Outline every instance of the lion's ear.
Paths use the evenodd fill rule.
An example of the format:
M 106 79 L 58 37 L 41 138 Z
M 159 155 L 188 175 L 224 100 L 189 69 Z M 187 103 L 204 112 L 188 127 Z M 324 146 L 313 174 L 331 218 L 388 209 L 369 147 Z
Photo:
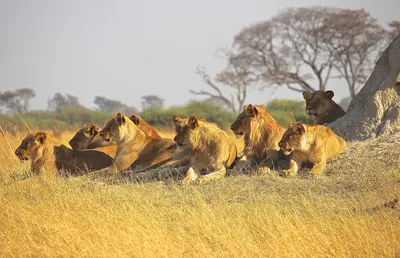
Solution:
M 334 92 L 330 90 L 329 90 L 325 92 L 324 95 L 325 98 L 330 100 L 331 99 L 333 98 L 334 94 Z
M 304 127 L 301 123 L 298 123 L 294 125 L 294 129 L 297 133 L 302 134 L 305 132 L 305 128 Z
M 249 104 L 246 108 L 247 111 L 249 115 L 254 116 L 258 114 L 258 112 L 257 107 L 252 105 L 253 104 Z
M 136 115 L 132 115 L 130 118 L 131 122 L 132 120 L 135 125 L 139 125 L 140 124 L 140 120 L 139 119 Z
M 173 122 L 176 123 L 182 120 L 181 119 L 179 116 L 175 115 L 172 117 Z
M 188 123 L 193 130 L 195 128 L 198 127 L 198 122 L 195 116 L 191 116 L 188 121 Z
M 304 99 L 308 99 L 310 93 L 307 91 L 303 91 L 302 94 Z
M 95 124 L 91 123 L 86 126 L 89 128 L 89 132 L 91 136 L 95 136 L 98 132 L 97 127 Z
M 46 141 L 47 136 L 45 132 L 38 132 L 35 136 L 35 140 L 36 140 L 42 144 Z
M 117 123 L 117 124 L 121 125 L 125 123 L 126 121 L 125 122 L 125 117 L 119 112 L 115 114 L 114 117 L 114 118 Z
M 289 127 L 293 127 L 296 123 L 294 122 L 289 122 Z
M 91 124 L 90 126 L 90 130 L 89 131 L 92 137 L 97 136 L 95 135 L 99 134 L 99 129 L 95 124 Z

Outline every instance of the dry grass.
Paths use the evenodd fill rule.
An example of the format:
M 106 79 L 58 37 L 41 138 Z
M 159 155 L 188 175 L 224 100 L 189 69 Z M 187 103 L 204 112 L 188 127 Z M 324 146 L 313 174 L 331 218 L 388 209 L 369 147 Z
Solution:
M 142 184 L 109 185 L 83 177 L 67 179 L 43 177 L 32 177 L 25 180 L 17 180 L 28 165 L 19 162 L 13 153 L 20 141 L 20 137 L 9 137 L 8 142 L 0 135 L 0 208 L 0 256 L 37 257 L 74 256 L 105 257 L 304 257 L 395 257 L 400 255 L 400 210 L 387 208 L 375 210 L 370 209 L 400 196 L 399 148 L 400 136 L 351 144 L 347 152 L 328 164 L 327 175 L 317 179 L 313 179 L 304 174 L 290 179 L 281 178 L 275 174 L 260 176 L 232 176 L 220 181 L 201 186 L 182 186 L 172 182 L 166 183 L 161 182 Z M 67 143 L 72 134 L 61 135 L 61 142 Z M 174 133 L 161 132 L 165 137 Z

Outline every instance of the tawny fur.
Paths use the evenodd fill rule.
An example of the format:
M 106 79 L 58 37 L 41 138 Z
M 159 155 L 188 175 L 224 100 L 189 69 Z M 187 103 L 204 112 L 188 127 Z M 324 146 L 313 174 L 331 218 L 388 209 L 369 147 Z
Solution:
M 161 139 L 162 137 L 158 134 L 156 130 L 149 125 L 143 118 L 138 115 L 133 115 L 129 118 L 136 124 L 136 126 L 148 135 L 156 139 Z
M 189 157 L 189 166 L 193 169 L 189 169 L 185 178 L 184 182 L 188 183 L 199 178 L 199 183 L 204 183 L 223 178 L 226 174 L 226 170 L 235 160 L 237 155 L 236 146 L 228 135 L 215 124 L 199 120 L 194 117 L 190 117 L 188 123 L 184 127 L 182 131 L 178 133 L 174 140 L 178 143 L 177 144 L 186 148 L 190 147 L 192 151 Z M 202 170 L 206 170 L 210 173 L 206 175 L 201 175 Z
M 92 170 L 97 170 L 111 165 L 112 159 L 113 158 L 101 151 L 89 150 L 79 151 L 81 150 L 72 150 L 65 146 L 60 144 L 54 139 L 52 135 L 44 132 L 36 132 L 28 135 L 16 150 L 15 153 L 21 160 L 26 160 L 31 159 L 31 170 L 33 174 L 39 174 L 44 172 L 53 174 L 55 175 L 57 171 L 64 170 L 72 174 L 82 174 L 82 172 L 86 172 Z M 97 148 L 101 150 L 103 148 Z
M 279 144 L 282 151 L 287 155 L 291 154 L 289 168 L 283 171 L 286 175 L 291 176 L 296 174 L 303 164 L 312 164 L 313 166 L 310 173 L 314 175 L 319 175 L 323 173 L 326 167 L 326 161 L 331 158 L 343 152 L 346 147 L 346 141 L 337 135 L 328 127 L 320 125 L 309 125 L 297 123 L 288 128 Z
M 333 122 L 337 119 L 343 116 L 346 112 L 334 101 L 332 99 L 334 95 L 334 91 L 315 91 L 311 93 L 305 91 L 303 93 L 303 97 L 306 101 L 306 112 L 308 117 L 306 122 L 311 125 L 325 125 Z
M 109 146 L 114 146 L 114 155 L 115 153 L 115 143 L 113 142 L 105 142 L 99 135 L 100 130 L 101 132 L 101 128 L 91 122 L 84 127 L 77 132 L 69 142 L 70 146 L 75 150 L 92 149 Z
M 263 105 L 249 105 L 244 107 L 244 109 L 238 116 L 236 120 L 231 127 L 236 136 L 244 136 L 244 149 L 243 153 L 250 164 L 253 168 L 260 166 L 260 170 L 270 171 L 268 170 L 278 163 L 279 148 L 278 144 L 281 139 L 285 129 L 281 126 L 279 124 L 265 108 Z
M 106 125 L 103 129 L 100 134 L 103 138 L 108 141 L 112 138 L 116 141 L 117 148 L 112 167 L 113 172 L 120 172 L 129 168 L 135 170 L 139 170 L 166 160 L 173 159 L 179 152 L 173 140 L 164 138 L 156 139 L 148 135 L 137 127 L 133 121 L 128 116 L 117 113 Z

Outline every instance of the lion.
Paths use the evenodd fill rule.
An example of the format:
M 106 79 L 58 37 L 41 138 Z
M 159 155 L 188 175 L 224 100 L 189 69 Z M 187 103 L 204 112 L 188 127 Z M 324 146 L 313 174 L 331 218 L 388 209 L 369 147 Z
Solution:
M 141 117 L 137 115 L 133 115 L 129 118 L 135 123 L 136 126 L 148 135 L 156 139 L 160 139 L 162 138 L 147 122 Z
M 248 161 L 251 168 L 255 169 L 259 172 L 264 173 L 268 173 L 270 169 L 277 168 L 280 156 L 279 148 L 278 144 L 282 137 L 285 131 L 266 109 L 264 105 L 256 105 L 248 104 L 250 105 L 245 105 L 243 110 L 231 126 L 231 129 L 237 138 L 244 137 L 244 148 L 243 153 Z
M 326 167 L 326 161 L 331 158 L 343 152 L 346 147 L 346 141 L 336 134 L 328 127 L 321 125 L 309 125 L 298 123 L 294 124 L 291 124 L 284 134 L 281 141 L 279 142 L 279 146 L 285 155 L 290 155 L 289 168 L 282 172 L 288 176 L 294 176 L 302 165 L 307 164 L 312 164 L 311 174 L 315 176 L 322 174 Z
M 333 122 L 337 119 L 345 115 L 346 112 L 342 109 L 342 107 L 333 101 L 334 92 L 330 90 L 326 91 L 315 91 L 311 93 L 306 91 L 305 90 L 302 94 L 306 102 L 307 124 L 314 125 L 318 124 L 321 125 L 326 125 Z
M 163 138 L 157 139 L 150 136 L 138 128 L 134 122 L 127 116 L 117 112 L 113 117 L 100 132 L 101 137 L 108 142 L 112 139 L 116 142 L 116 148 L 117 148 L 112 167 L 112 172 L 117 173 L 127 169 L 138 170 L 157 164 L 161 164 L 173 159 L 179 152 L 178 148 L 173 140 Z
M 99 135 L 101 128 L 97 126 L 97 125 L 93 123 L 89 123 L 84 127 L 77 132 L 69 142 L 69 144 L 72 148 L 73 150 L 94 149 L 100 147 L 111 146 L 116 144 L 112 142 L 108 143 L 102 139 Z
M 192 149 L 189 147 L 179 147 L 180 151 L 175 158 L 161 165 L 159 164 L 155 164 L 152 166 L 136 171 L 135 178 L 138 180 L 143 182 L 157 179 L 157 180 L 169 178 L 173 177 L 180 178 L 189 168 L 190 154 L 192 153 Z M 189 117 L 185 118 L 181 118 L 175 114 L 172 118 L 172 120 L 175 126 L 175 130 L 176 134 L 182 131 L 183 127 L 188 123 Z M 195 116 L 197 120 L 206 121 L 204 118 Z M 131 171 L 126 171 L 125 174 L 127 174 Z
M 65 170 L 73 174 L 80 174 L 84 171 L 97 170 L 111 165 L 113 158 L 101 151 L 89 150 L 72 150 L 64 145 L 60 145 L 53 137 L 52 135 L 45 132 L 29 133 L 22 141 L 20 145 L 16 150 L 15 153 L 21 161 L 25 161 L 31 159 L 31 172 L 36 175 L 44 173 L 44 172 L 55 173 L 61 170 Z
M 102 129 L 93 123 L 89 123 L 83 128 L 79 130 L 69 142 L 70 145 L 74 150 L 93 149 L 100 147 L 111 146 L 115 146 L 115 142 L 108 142 L 104 141 L 102 137 L 100 137 L 99 133 Z M 132 115 L 130 118 L 138 127 L 140 129 L 153 138 L 160 139 L 161 137 L 147 122 L 137 115 Z M 114 147 L 113 153 L 107 153 L 110 154 L 115 155 L 115 151 L 116 147 Z M 111 150 L 113 148 L 108 148 Z
M 191 153 L 189 153 L 189 168 L 183 181 L 184 185 L 196 180 L 201 184 L 220 179 L 225 177 L 227 170 L 235 161 L 237 156 L 237 152 L 235 144 L 225 131 L 222 130 L 215 124 L 200 120 L 193 116 L 191 116 L 188 120 L 187 124 L 183 126 L 182 130 L 174 137 L 174 140 L 178 146 L 191 149 Z M 205 171 L 209 171 L 205 176 L 201 173 Z

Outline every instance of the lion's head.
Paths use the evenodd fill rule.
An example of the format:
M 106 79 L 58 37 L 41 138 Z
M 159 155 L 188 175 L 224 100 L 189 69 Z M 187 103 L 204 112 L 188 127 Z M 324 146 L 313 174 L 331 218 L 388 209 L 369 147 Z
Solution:
M 326 114 L 327 113 L 331 110 L 333 101 L 332 100 L 334 93 L 334 92 L 329 90 L 327 91 L 315 91 L 311 93 L 306 91 L 302 92 L 303 96 L 306 101 L 306 112 L 308 117 L 315 117 Z
M 178 146 L 183 147 L 190 145 L 190 136 L 191 132 L 199 126 L 199 122 L 197 118 L 193 116 L 192 116 L 188 118 L 187 123 L 188 124 L 183 125 L 179 131 L 177 129 L 177 134 L 174 138 L 174 140 L 177 144 Z
M 143 118 L 138 115 L 132 115 L 131 117 L 130 115 L 130 120 L 141 130 L 149 136 L 150 136 L 156 139 L 160 139 L 161 137 Z
M 183 127 L 188 124 L 189 118 L 180 118 L 179 116 L 175 115 L 172 118 L 173 123 L 174 121 L 175 127 L 175 132 L 178 134 L 181 130 L 182 132 Z M 201 121 L 205 122 L 205 119 L 203 117 L 195 116 L 193 117 L 195 117 L 197 121 Z
M 304 138 L 305 130 L 304 126 L 300 123 L 296 123 L 296 124 L 291 123 L 288 129 L 287 129 L 278 145 L 285 155 L 289 155 L 295 150 L 300 150 L 305 147 L 304 146 Z
M 29 159 L 35 160 L 41 158 L 43 154 L 43 149 L 48 137 L 46 133 L 44 132 L 39 132 L 35 133 L 31 133 L 26 136 L 23 140 L 19 147 L 16 149 L 15 153 L 18 158 L 22 161 L 25 161 Z
M 103 129 L 101 131 L 99 135 L 107 142 L 110 142 L 111 140 L 120 139 L 126 130 L 124 130 L 124 128 L 128 122 L 128 120 L 131 121 L 127 116 L 123 115 L 120 113 L 115 113 L 113 118 L 109 121 L 107 123 Z
M 69 142 L 69 143 L 72 148 L 72 149 L 77 150 L 87 149 L 90 144 L 92 144 L 95 139 L 95 135 L 96 137 L 102 129 L 96 125 L 92 123 L 89 123 L 83 128 L 78 131 L 75 135 Z
M 235 136 L 239 138 L 250 133 L 251 127 L 251 122 L 256 119 L 259 114 L 261 110 L 259 109 L 265 109 L 265 105 L 254 105 L 248 104 L 250 105 L 245 105 L 243 111 L 239 114 L 237 118 L 231 126 L 231 129 L 235 135 Z

